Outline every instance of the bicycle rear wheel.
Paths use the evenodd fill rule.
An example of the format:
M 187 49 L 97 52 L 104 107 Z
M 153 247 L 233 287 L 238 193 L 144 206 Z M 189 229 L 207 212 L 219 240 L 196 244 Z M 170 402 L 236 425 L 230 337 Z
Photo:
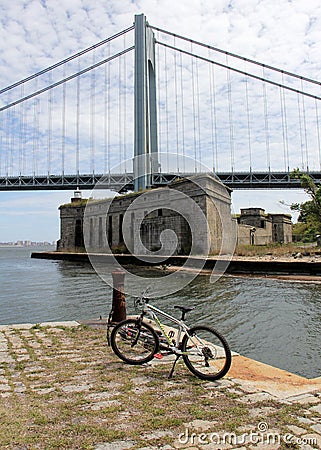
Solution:
M 190 371 L 195 375 L 201 379 L 213 381 L 223 377 L 228 371 L 231 365 L 231 352 L 227 343 L 224 337 L 211 327 L 204 325 L 201 325 L 190 328 L 188 334 L 185 334 L 182 341 L 183 360 Z
M 137 365 L 146 363 L 153 359 L 155 353 L 157 353 L 159 348 L 159 340 L 157 334 L 151 326 L 134 319 L 128 319 L 121 322 L 114 327 L 110 338 L 111 346 L 115 354 L 121 359 L 128 364 Z

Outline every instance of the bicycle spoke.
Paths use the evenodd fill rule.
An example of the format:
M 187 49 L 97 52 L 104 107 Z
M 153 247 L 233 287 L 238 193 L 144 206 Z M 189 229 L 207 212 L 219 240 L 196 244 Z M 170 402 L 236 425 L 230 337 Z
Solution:
M 111 336 L 111 344 L 114 351 L 121 359 L 130 364 L 142 364 L 151 360 L 158 349 L 158 339 L 153 329 L 146 324 L 140 324 L 134 320 L 129 319 L 117 325 L 114 329 Z
M 226 341 L 220 334 L 210 327 L 204 326 L 198 326 L 190 329 L 190 336 L 185 335 L 182 345 L 183 349 L 183 358 L 188 368 L 197 376 L 203 379 L 214 380 L 220 378 L 226 374 L 231 364 L 231 354 Z

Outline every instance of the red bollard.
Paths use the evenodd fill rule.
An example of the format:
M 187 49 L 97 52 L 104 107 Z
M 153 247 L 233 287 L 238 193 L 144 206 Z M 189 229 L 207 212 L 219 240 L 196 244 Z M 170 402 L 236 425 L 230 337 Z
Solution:
M 124 290 L 124 286 L 125 272 L 119 269 L 112 272 L 113 284 L 113 290 L 112 311 L 113 311 L 112 315 L 112 319 L 111 319 L 113 323 L 117 323 L 121 321 L 126 319 L 126 302 Z

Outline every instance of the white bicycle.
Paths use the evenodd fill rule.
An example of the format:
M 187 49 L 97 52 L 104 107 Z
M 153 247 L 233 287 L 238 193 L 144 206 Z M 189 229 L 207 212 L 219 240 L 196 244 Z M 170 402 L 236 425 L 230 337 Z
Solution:
M 141 308 L 141 314 L 136 318 L 127 319 L 117 324 L 113 329 L 109 338 L 109 330 L 107 335 L 114 353 L 126 363 L 134 365 L 144 364 L 155 358 L 161 358 L 166 354 L 175 354 L 176 358 L 168 377 L 171 378 L 177 361 L 181 357 L 189 370 L 200 379 L 213 381 L 221 378 L 226 375 L 231 365 L 231 352 L 227 341 L 221 334 L 211 327 L 206 325 L 187 326 L 185 322 L 185 314 L 195 308 L 182 306 L 173 306 L 182 312 L 181 319 L 177 319 L 149 303 L 149 299 L 143 296 L 135 299 L 135 306 Z M 177 326 L 175 330 L 166 331 L 157 314 L 161 315 Z M 150 316 L 159 329 L 156 330 L 144 320 L 146 315 Z

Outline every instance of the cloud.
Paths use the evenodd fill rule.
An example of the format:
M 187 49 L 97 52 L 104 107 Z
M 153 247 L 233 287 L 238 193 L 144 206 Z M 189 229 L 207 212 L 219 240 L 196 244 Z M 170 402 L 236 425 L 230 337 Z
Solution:
M 318 78 L 321 67 L 319 59 L 321 48 L 321 6 L 318 1 L 254 0 L 218 1 L 202 0 L 182 1 L 156 0 L 126 1 L 52 0 L 43 1 L 37 0 L 0 0 L 0 62 L 2 69 L 0 77 L 0 89 L 10 84 L 106 38 L 133 24 L 134 14 L 145 13 L 150 24 L 232 52 L 312 78 Z M 190 57 L 177 55 L 175 60 L 172 51 L 166 50 L 167 68 L 164 48 L 158 48 L 159 76 L 159 138 L 162 151 L 178 149 L 193 156 L 196 142 L 198 157 L 212 168 L 218 150 L 219 166 L 220 170 L 229 170 L 233 158 L 238 170 L 266 168 L 269 160 L 274 171 L 300 166 L 303 158 L 308 159 L 311 167 L 320 167 L 320 155 L 314 149 L 319 147 L 317 128 L 318 115 L 313 101 L 305 101 L 306 113 L 301 99 L 298 107 L 296 94 L 285 93 L 288 109 L 281 114 L 282 107 L 279 89 L 267 87 L 268 99 L 265 103 L 261 82 L 248 80 L 246 85 L 242 76 L 231 74 L 229 87 L 226 71 L 216 67 L 214 88 L 216 107 L 215 127 L 210 112 L 213 108 L 213 98 L 210 94 L 210 76 L 208 66 L 199 61 L 194 64 L 194 81 L 192 77 Z M 0 160 L 0 175 L 36 172 L 46 174 L 49 160 L 49 171 L 70 173 L 76 171 L 77 161 L 82 172 L 103 171 L 108 160 L 111 166 L 133 155 L 133 55 L 82 77 L 78 87 L 76 81 L 69 82 L 64 95 L 62 88 L 57 88 L 52 98 L 45 92 L 36 102 L 31 101 L 2 116 L 0 130 L 1 147 Z M 89 55 L 81 58 L 81 67 L 85 67 L 132 44 L 133 36 L 129 34 Z M 0 97 L 0 104 L 43 86 L 50 81 L 47 75 L 42 80 L 30 82 L 30 86 L 20 87 L 5 97 Z M 34 213 L 42 208 L 49 213 L 53 203 L 46 204 L 40 194 L 28 197 L 20 194 Z M 15 199 L 9 208 L 0 201 L 7 214 L 19 213 L 23 203 Z M 227 62 L 243 70 L 250 70 L 250 64 L 229 57 Z M 201 55 L 226 63 L 226 56 L 199 50 Z M 78 61 L 67 65 L 65 76 L 78 70 Z M 60 68 L 52 76 L 53 81 L 61 79 L 64 74 Z M 156 38 L 172 44 L 173 40 L 156 32 Z M 184 44 L 176 38 L 175 43 L 190 51 L 190 44 Z M 198 99 L 195 103 L 190 95 L 193 91 L 197 91 Z M 270 112 L 267 124 L 264 116 L 265 108 Z M 288 121 L 287 130 L 282 122 L 285 113 Z M 288 135 L 288 143 L 284 146 L 284 133 Z M 179 77 L 175 80 L 174 69 L 175 64 Z M 263 69 L 253 69 L 260 77 Z M 246 87 L 249 91 L 247 112 Z M 76 109 L 79 98 L 82 106 Z M 282 82 L 282 75 L 274 80 Z M 63 95 L 66 100 L 64 113 Z M 217 145 L 212 139 L 217 136 Z M 231 157 L 231 146 L 235 153 Z

